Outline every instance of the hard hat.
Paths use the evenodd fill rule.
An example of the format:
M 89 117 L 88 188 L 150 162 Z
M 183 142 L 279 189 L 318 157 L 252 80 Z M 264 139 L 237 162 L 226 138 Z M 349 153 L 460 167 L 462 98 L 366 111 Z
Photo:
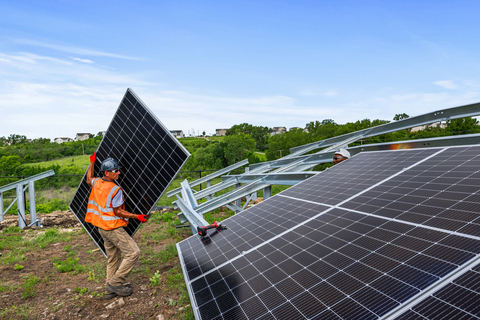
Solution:
M 120 169 L 120 167 L 118 163 L 115 159 L 111 158 L 107 158 L 102 162 L 100 171 L 102 172 L 105 171 L 109 171 L 115 169 Z
M 346 149 L 342 148 L 339 149 L 339 150 L 334 153 L 334 154 L 338 154 L 344 156 L 342 157 L 350 158 L 351 155 L 350 154 Z

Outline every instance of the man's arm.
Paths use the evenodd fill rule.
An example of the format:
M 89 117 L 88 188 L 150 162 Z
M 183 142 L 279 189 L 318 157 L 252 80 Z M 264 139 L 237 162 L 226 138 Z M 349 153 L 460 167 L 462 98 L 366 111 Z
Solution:
M 91 185 L 91 183 L 94 177 L 93 178 L 94 170 L 94 165 L 96 157 L 96 151 L 94 154 L 90 156 L 90 164 L 88 169 L 87 174 L 86 180 L 89 185 Z
M 123 209 L 120 208 L 122 207 L 116 207 L 118 208 L 113 208 L 114 212 L 115 215 L 119 217 L 125 218 L 129 218 L 138 219 L 136 218 L 140 215 L 134 214 L 133 214 Z

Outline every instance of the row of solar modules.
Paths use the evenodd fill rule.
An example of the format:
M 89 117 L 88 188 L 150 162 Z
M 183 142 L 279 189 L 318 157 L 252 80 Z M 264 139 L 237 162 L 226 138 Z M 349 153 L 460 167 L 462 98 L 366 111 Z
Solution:
M 149 109 L 135 94 L 132 90 L 128 89 L 117 110 L 97 151 L 96 161 L 94 167 L 94 176 L 99 177 L 101 162 L 109 157 L 117 160 L 121 166 L 121 172 L 118 184 L 124 189 L 126 210 L 135 214 L 147 214 L 157 202 L 188 158 L 190 154 L 184 148 L 168 131 Z M 95 226 L 85 222 L 88 200 L 91 188 L 83 178 L 70 204 L 71 210 L 105 255 L 103 240 Z M 141 223 L 135 219 L 130 219 L 129 224 L 126 228 L 127 233 L 133 236 Z
M 206 319 L 374 319 L 391 314 L 404 306 L 406 302 L 413 302 L 400 319 L 475 318 L 480 316 L 476 302 L 479 297 L 478 266 L 462 275 L 427 298 L 415 299 L 467 264 L 478 259 L 480 248 L 478 233 L 480 222 L 479 192 L 480 146 L 403 150 L 360 154 L 287 190 L 268 200 L 225 221 L 228 229 L 215 232 L 205 239 L 195 236 L 185 240 L 177 245 L 191 298 L 197 318 Z

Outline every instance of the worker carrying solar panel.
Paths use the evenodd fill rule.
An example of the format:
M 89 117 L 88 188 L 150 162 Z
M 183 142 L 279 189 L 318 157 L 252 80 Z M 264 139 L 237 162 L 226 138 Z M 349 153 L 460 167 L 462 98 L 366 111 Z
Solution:
M 108 298 L 112 298 L 116 296 L 129 296 L 133 292 L 129 284 L 125 284 L 127 276 L 131 271 L 140 254 L 140 250 L 135 242 L 132 238 L 124 229 L 129 223 L 128 218 L 138 219 L 143 223 L 147 221 L 148 216 L 133 214 L 125 210 L 123 191 L 115 182 L 118 178 L 120 174 L 120 167 L 116 160 L 112 158 L 105 159 L 102 163 L 100 172 L 104 172 L 103 177 L 99 178 L 93 177 L 94 169 L 94 164 L 96 157 L 96 153 L 89 158 L 91 162 L 87 174 L 87 183 L 93 187 L 89 199 L 85 221 L 97 227 L 99 232 L 103 239 L 108 260 L 107 271 L 106 293 Z M 121 261 L 121 254 L 125 256 Z
M 341 162 L 350 158 L 350 153 L 346 149 L 340 148 L 339 150 L 334 153 L 333 161 L 335 165 Z

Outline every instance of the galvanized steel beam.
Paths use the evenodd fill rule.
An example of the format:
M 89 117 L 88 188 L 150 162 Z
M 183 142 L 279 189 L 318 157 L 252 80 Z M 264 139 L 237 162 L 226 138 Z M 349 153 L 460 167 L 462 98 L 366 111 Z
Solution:
M 314 175 L 318 174 L 318 172 L 281 172 L 279 173 L 272 173 L 249 175 L 241 175 L 225 176 L 225 178 L 231 178 L 231 177 L 235 178 L 237 182 L 242 183 L 249 183 L 259 178 L 262 178 L 262 182 L 264 183 L 282 185 L 294 185 Z
M 219 170 L 206 176 L 196 180 L 190 183 L 190 187 L 193 187 L 209 181 L 214 178 L 218 177 L 227 173 L 231 171 L 247 164 L 248 164 L 248 159 L 246 159 L 227 167 Z M 167 193 L 167 197 L 170 197 L 176 194 L 180 193 L 182 188 L 181 187 L 168 192 Z
M 0 193 L 16 188 L 17 184 L 21 184 L 24 185 L 31 181 L 35 181 L 51 176 L 55 175 L 55 174 L 54 170 L 49 170 L 47 171 L 30 177 L 8 184 L 0 187 Z
M 291 153 L 296 153 L 309 151 L 314 149 L 331 145 L 347 139 L 355 135 L 362 134 L 366 137 L 371 137 L 383 134 L 411 128 L 416 126 L 454 119 L 480 115 L 480 103 L 468 105 L 440 110 L 417 116 L 366 129 L 316 142 L 293 148 L 290 149 Z
M 422 139 L 399 141 L 383 143 L 371 144 L 353 147 L 347 149 L 351 154 L 352 156 L 360 152 L 387 150 L 408 149 L 418 148 L 439 147 L 480 144 L 480 134 L 469 134 L 467 135 L 460 135 Z
M 197 213 L 195 210 L 191 209 L 187 203 L 180 197 L 177 195 L 177 204 L 183 214 L 190 223 L 193 235 L 197 233 L 197 227 L 200 226 L 205 226 L 210 224 L 204 219 L 202 215 Z

